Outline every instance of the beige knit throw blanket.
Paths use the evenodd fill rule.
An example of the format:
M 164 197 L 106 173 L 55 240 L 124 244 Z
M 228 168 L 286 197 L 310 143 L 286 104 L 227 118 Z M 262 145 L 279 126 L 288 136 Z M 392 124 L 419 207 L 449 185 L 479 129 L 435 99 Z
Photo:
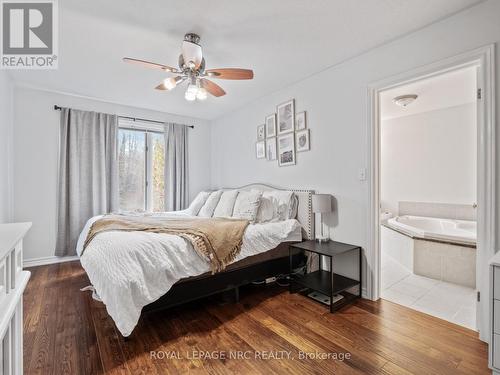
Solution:
M 131 216 L 110 214 L 103 217 L 92 224 L 84 244 L 84 250 L 97 234 L 110 231 L 141 231 L 177 235 L 184 238 L 190 242 L 199 255 L 208 260 L 211 265 L 212 273 L 222 271 L 240 253 L 244 232 L 249 223 L 247 220 L 219 218 L 169 218 L 146 216 Z

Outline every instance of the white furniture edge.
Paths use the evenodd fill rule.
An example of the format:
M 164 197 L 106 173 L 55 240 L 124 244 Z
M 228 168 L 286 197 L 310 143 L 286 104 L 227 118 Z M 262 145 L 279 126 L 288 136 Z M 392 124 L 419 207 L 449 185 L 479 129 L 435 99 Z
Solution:
M 4 258 L 16 245 L 26 234 L 33 224 L 30 222 L 22 222 L 20 223 L 14 223 L 0 224 L 0 260 Z
M 500 251 L 497 251 L 495 255 L 489 260 L 489 264 L 490 264 L 488 272 L 490 287 L 488 298 L 489 306 L 489 315 L 490 331 L 489 333 L 490 337 L 490 341 L 488 347 L 488 365 L 491 370 L 492 368 L 493 374 L 500 374 L 500 367 L 495 367 L 493 361 L 494 363 L 494 347 L 495 323 L 494 325 L 495 317 L 494 312 L 495 290 L 495 276 L 494 278 L 495 271 L 495 267 L 500 269 Z
M 8 224 L 0 224 L 0 268 L 1 272 L 0 287 L 0 339 L 1 343 L 0 362 L 0 373 L 7 375 L 19 375 L 23 374 L 23 294 L 30 278 L 30 272 L 22 270 L 23 258 L 23 239 L 27 232 L 31 227 L 32 223 L 10 223 Z
M 10 323 L 11 319 L 15 312 L 18 301 L 22 301 L 22 295 L 31 275 L 30 271 L 21 271 L 19 275 L 16 280 L 16 285 L 19 285 L 19 288 L 16 287 L 15 291 L 7 295 L 7 297 L 2 301 L 2 305 L 0 309 L 0 317 L 2 317 L 2 320 L 0 320 L 0 337 L 3 337 Z

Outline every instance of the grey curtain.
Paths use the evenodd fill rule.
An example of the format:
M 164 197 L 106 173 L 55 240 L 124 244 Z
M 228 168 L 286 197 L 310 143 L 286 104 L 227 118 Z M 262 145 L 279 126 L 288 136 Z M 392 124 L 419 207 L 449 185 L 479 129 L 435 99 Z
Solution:
M 60 139 L 58 193 L 57 239 L 55 255 L 60 256 L 75 255 L 77 239 L 87 220 L 93 216 L 118 210 L 119 206 L 118 170 L 117 153 L 118 129 L 118 117 L 113 115 L 62 108 L 60 122 Z
M 171 123 L 165 124 L 165 143 L 166 147 L 165 174 L 165 189 L 166 207 L 167 211 L 172 211 L 185 209 L 189 205 L 188 174 L 188 126 Z

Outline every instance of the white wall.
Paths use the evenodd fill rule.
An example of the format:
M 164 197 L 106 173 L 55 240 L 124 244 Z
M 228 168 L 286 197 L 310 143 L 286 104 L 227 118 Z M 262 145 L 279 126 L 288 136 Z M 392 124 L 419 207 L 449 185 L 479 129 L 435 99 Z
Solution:
M 497 18 L 500 13 L 500 1 L 490 0 L 430 26 L 319 73 L 277 92 L 270 94 L 235 111 L 213 121 L 212 142 L 212 186 L 233 186 L 258 181 L 283 186 L 312 188 L 320 192 L 333 194 L 337 200 L 337 217 L 331 220 L 330 225 L 333 239 L 358 244 L 366 248 L 369 211 L 368 204 L 368 183 L 358 179 L 359 169 L 367 167 L 369 141 L 367 135 L 367 88 L 369 84 L 421 66 L 489 44 L 500 42 L 500 23 Z M 296 111 L 306 110 L 308 114 L 308 125 L 311 130 L 311 151 L 297 154 L 297 166 L 279 168 L 276 162 L 255 159 L 254 145 L 257 125 L 264 123 L 265 116 L 276 111 L 274 106 L 291 98 L 296 98 Z M 497 98 L 497 113 L 500 113 L 500 94 Z M 497 87 L 500 87 L 500 75 L 497 74 Z M 497 71 L 500 55 L 497 47 Z M 500 178 L 500 163 L 497 163 L 498 173 Z M 500 204 L 500 193 L 496 204 Z
M 476 202 L 476 163 L 477 159 L 476 132 L 476 103 L 463 105 L 406 116 L 383 120 L 381 124 L 381 201 L 383 209 L 398 214 L 398 201 L 434 202 L 438 203 L 469 204 Z
M 210 126 L 206 121 L 124 106 L 50 92 L 16 87 L 14 93 L 14 213 L 14 221 L 32 221 L 33 225 L 24 242 L 24 260 L 35 259 L 54 256 L 56 225 L 57 168 L 58 160 L 59 124 L 60 112 L 53 109 L 54 105 L 86 110 L 90 110 L 151 119 L 194 124 L 196 129 L 190 130 L 189 148 L 190 156 L 190 196 L 210 186 Z
M 4 70 L 0 70 L 0 223 L 4 223 L 10 221 L 12 217 L 11 202 L 11 196 L 12 170 L 11 168 L 12 136 L 13 123 L 12 125 L 13 88 L 9 74 Z

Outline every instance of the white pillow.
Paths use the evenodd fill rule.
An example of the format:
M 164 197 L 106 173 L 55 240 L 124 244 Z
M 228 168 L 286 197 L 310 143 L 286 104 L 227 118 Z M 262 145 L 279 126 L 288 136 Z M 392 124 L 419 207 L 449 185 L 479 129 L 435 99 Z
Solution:
M 275 215 L 275 207 L 272 200 L 269 195 L 269 192 L 265 191 L 262 195 L 256 221 L 262 223 L 266 222 L 277 221 L 277 209 Z
M 223 192 L 213 214 L 214 217 L 231 217 L 233 212 L 234 206 L 239 192 L 236 190 L 229 190 Z
M 190 205 L 187 210 L 188 214 L 195 216 L 197 215 L 205 203 L 207 199 L 210 195 L 211 194 L 210 192 L 202 191 L 197 195 Z
M 212 192 L 207 199 L 205 203 L 198 213 L 198 216 L 203 217 L 212 217 L 213 214 L 222 194 L 221 190 L 213 192 Z
M 294 219 L 297 217 L 298 211 L 299 200 L 296 194 L 292 193 L 291 201 L 290 205 L 288 218 L 290 219 Z
M 272 202 L 273 208 L 273 221 L 279 221 L 286 220 L 294 217 L 295 205 L 296 199 L 295 201 L 293 192 L 287 191 L 271 190 L 273 191 L 267 191 L 264 193 L 266 198 Z
M 257 214 L 259 208 L 262 195 L 262 192 L 258 191 L 240 191 L 236 199 L 233 212 L 232 217 L 237 218 L 245 219 L 253 222 L 256 220 Z

